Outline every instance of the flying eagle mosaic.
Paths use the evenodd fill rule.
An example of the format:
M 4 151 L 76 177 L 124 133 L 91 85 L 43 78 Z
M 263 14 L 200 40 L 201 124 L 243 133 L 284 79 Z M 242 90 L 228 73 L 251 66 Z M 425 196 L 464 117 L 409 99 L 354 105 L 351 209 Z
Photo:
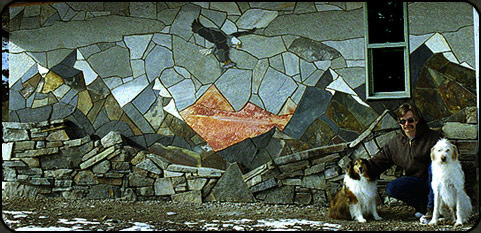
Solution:
M 241 42 L 238 37 L 249 34 L 253 33 L 256 29 L 256 28 L 251 29 L 247 31 L 237 32 L 228 35 L 219 29 L 215 28 L 209 28 L 204 26 L 200 23 L 199 19 L 195 19 L 191 25 L 193 32 L 198 34 L 205 39 L 215 45 L 212 48 L 199 50 L 201 53 L 206 56 L 213 53 L 218 60 L 223 64 L 220 68 L 226 69 L 234 66 L 237 64 L 230 60 L 229 53 L 230 47 L 241 48 Z

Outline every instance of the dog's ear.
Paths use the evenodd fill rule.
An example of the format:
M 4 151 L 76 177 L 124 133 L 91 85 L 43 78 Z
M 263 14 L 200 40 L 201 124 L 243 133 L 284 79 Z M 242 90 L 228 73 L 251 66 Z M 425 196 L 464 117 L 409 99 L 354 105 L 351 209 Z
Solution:
M 458 158 L 458 150 L 456 145 L 452 145 L 453 153 L 452 152 L 452 157 L 453 161 L 456 161 Z
M 430 155 L 431 161 L 434 161 L 435 160 L 434 155 L 435 157 L 434 152 L 435 147 L 433 146 L 431 149 Z

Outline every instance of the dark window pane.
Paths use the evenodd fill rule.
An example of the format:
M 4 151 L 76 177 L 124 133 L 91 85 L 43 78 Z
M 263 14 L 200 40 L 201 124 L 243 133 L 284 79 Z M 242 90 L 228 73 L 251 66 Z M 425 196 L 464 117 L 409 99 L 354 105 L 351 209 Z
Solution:
M 376 1 L 371 2 L 373 3 L 368 3 L 367 10 L 368 8 L 368 21 L 369 39 L 369 43 L 401 42 L 405 41 L 404 40 L 403 6 L 403 2 Z
M 404 48 L 379 48 L 377 49 L 371 49 L 373 72 L 372 70 L 373 78 L 373 88 L 374 92 L 386 92 L 405 91 L 405 86 L 404 81 L 405 77 L 404 72 Z

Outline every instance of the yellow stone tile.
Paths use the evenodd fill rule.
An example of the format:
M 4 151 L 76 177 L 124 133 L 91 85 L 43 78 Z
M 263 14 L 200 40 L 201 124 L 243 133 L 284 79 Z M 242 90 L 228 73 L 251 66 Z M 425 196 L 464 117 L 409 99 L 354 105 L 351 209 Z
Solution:
M 84 90 L 78 94 L 78 101 L 77 108 L 85 115 L 87 115 L 89 111 L 93 106 L 93 104 L 90 96 L 87 90 Z
M 123 112 L 120 106 L 111 94 L 107 98 L 104 106 L 108 117 L 111 120 L 120 120 L 120 118 Z
M 64 81 L 62 77 L 51 71 L 47 73 L 47 74 L 45 77 L 45 81 L 43 86 L 42 93 L 44 93 L 46 94 L 54 90 L 63 84 L 64 84 Z
M 36 108 L 48 105 L 48 98 L 42 98 L 44 99 L 35 100 L 33 101 L 32 108 Z

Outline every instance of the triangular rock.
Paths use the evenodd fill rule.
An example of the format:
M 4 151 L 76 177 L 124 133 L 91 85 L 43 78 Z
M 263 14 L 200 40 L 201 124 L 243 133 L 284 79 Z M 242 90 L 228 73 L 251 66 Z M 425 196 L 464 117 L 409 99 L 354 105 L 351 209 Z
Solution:
M 231 163 L 223 175 L 219 180 L 209 195 L 205 200 L 217 201 L 240 202 L 255 202 L 254 196 L 250 191 L 246 183 L 244 183 L 239 165 L 236 163 Z

